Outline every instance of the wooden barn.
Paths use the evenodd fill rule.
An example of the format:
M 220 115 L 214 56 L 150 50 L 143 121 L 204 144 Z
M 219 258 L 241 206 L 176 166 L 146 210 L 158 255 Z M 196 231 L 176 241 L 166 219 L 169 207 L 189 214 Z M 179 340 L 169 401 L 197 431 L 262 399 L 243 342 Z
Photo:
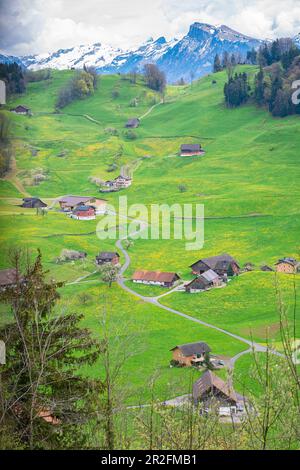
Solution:
M 135 272 L 132 277 L 132 282 L 139 283 L 151 285 L 156 285 L 169 288 L 173 286 L 176 281 L 180 279 L 177 273 L 171 272 L 149 271 L 145 270 L 141 270 Z
M 120 255 L 116 252 L 100 252 L 99 255 L 96 256 L 96 264 L 98 265 L 102 265 L 106 263 L 111 263 L 115 265 L 119 264 L 120 259 Z
M 195 343 L 190 343 L 182 345 L 178 345 L 171 349 L 172 353 L 172 359 L 182 365 L 188 366 L 197 365 L 205 360 L 205 356 L 211 352 L 210 347 L 204 342 L 197 342 Z
M 125 125 L 126 128 L 135 128 L 139 127 L 140 123 L 140 120 L 137 118 L 131 118 L 130 120 L 129 118 Z
M 220 276 L 225 276 L 223 275 L 231 276 L 239 274 L 240 268 L 237 262 L 234 258 L 227 254 L 220 255 L 201 259 L 196 262 L 190 266 L 192 269 L 192 273 L 198 275 L 203 274 L 205 271 L 212 270 Z
M 198 380 L 193 385 L 193 400 L 196 405 L 201 403 L 203 410 L 204 411 L 208 412 L 216 408 L 219 410 L 219 414 L 229 416 L 243 411 L 246 399 L 235 391 L 232 386 L 225 382 L 219 377 L 209 370 L 206 370 Z
M 218 274 L 212 270 L 211 269 L 207 271 L 205 271 L 205 272 L 194 279 L 189 283 L 185 285 L 185 288 L 186 292 L 193 293 L 209 289 L 213 287 L 217 287 L 222 285 L 222 280 Z
M 182 144 L 180 148 L 180 156 L 194 156 L 201 155 L 204 153 L 202 149 L 200 144 Z
M 14 108 L 10 109 L 10 111 L 15 113 L 18 114 L 22 115 L 26 115 L 30 114 L 30 108 L 27 107 L 23 105 L 19 105 Z
M 26 208 L 43 208 L 47 207 L 47 204 L 42 201 L 41 199 L 34 197 L 30 197 L 26 198 L 23 198 L 23 202 L 21 206 L 21 207 Z
M 7 268 L 9 269 L 0 270 L 0 290 L 3 291 L 9 288 L 15 288 L 20 281 L 22 281 L 22 277 L 19 277 L 17 272 L 16 269 L 12 268 Z

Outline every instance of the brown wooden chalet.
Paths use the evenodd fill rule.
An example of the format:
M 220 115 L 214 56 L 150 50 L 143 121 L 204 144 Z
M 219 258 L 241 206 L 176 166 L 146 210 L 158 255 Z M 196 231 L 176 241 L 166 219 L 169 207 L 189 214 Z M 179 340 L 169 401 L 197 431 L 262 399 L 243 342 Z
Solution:
M 195 343 L 190 343 L 182 345 L 178 345 L 171 349 L 173 356 L 173 360 L 183 365 L 188 366 L 196 365 L 203 362 L 206 354 L 212 351 L 209 346 L 204 342 L 197 342 Z
M 286 258 L 279 259 L 277 263 L 275 264 L 276 270 L 277 272 L 288 273 L 296 273 L 299 267 L 300 267 L 300 263 L 295 259 L 290 257 L 284 257 Z
M 207 412 L 213 403 L 219 407 L 229 407 L 229 411 L 236 412 L 238 408 L 241 411 L 245 402 L 245 398 L 234 390 L 232 386 L 225 382 L 208 369 L 202 375 L 193 385 L 193 399 L 195 404 L 202 403 Z M 231 406 L 234 410 L 230 410 Z
M 172 287 L 176 281 L 180 278 L 177 273 L 171 272 L 150 271 L 144 270 L 139 270 L 134 273 L 132 277 L 132 281 L 136 283 L 140 283 L 147 284 L 157 285 L 165 287 Z
M 120 256 L 117 252 L 100 252 L 99 255 L 96 256 L 96 264 L 98 265 L 102 265 L 106 263 L 111 263 L 115 265 L 119 264 Z
M 131 118 L 130 120 L 129 118 L 125 125 L 126 128 L 135 128 L 139 127 L 140 123 L 140 120 L 137 118 Z
M 26 208 L 43 208 L 47 207 L 47 204 L 45 203 L 40 199 L 35 197 L 30 197 L 32 198 L 23 198 L 23 202 L 21 206 L 21 207 Z
M 203 274 L 205 271 L 212 270 L 220 276 L 226 275 L 231 276 L 239 274 L 240 268 L 236 260 L 227 254 L 220 255 L 201 259 L 196 262 L 190 266 L 192 269 L 192 273 L 198 275 Z
M 27 107 L 23 105 L 19 105 L 14 108 L 10 109 L 10 111 L 15 113 L 18 114 L 25 115 L 30 114 L 30 108 Z
M 206 271 L 191 281 L 190 283 L 186 284 L 185 288 L 186 292 L 192 293 L 195 292 L 206 290 L 211 288 L 214 287 L 220 286 L 222 284 L 222 280 L 218 274 L 214 271 L 211 269 L 207 271 Z
M 180 155 L 183 156 L 193 156 L 200 155 L 204 152 L 203 151 L 200 144 L 182 144 L 180 148 Z

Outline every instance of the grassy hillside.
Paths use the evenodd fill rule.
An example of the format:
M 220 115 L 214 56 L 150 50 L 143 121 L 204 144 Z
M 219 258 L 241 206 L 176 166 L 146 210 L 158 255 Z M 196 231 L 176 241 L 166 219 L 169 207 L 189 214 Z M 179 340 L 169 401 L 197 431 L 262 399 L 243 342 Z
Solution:
M 131 262 L 126 277 L 138 268 L 176 271 L 185 279 L 190 278 L 189 265 L 201 257 L 228 252 L 241 263 L 253 262 L 257 270 L 232 280 L 226 288 L 195 295 L 176 292 L 161 299 L 164 304 L 248 338 L 252 334 L 258 342 L 265 342 L 266 326 L 275 342 L 279 342 L 278 315 L 273 273 L 260 273 L 260 264 L 273 264 L 281 256 L 299 257 L 300 209 L 299 165 L 300 123 L 298 115 L 276 120 L 262 109 L 249 105 L 233 110 L 224 109 L 223 101 L 224 71 L 215 75 L 216 85 L 209 75 L 190 86 L 169 87 L 165 104 L 160 104 L 160 97 L 145 87 L 141 80 L 135 85 L 117 75 L 102 77 L 95 94 L 87 99 L 74 102 L 59 113 L 54 112 L 57 91 L 72 77 L 73 71 L 53 71 L 51 80 L 29 84 L 25 95 L 11 101 L 9 107 L 21 103 L 32 108 L 33 116 L 13 116 L 16 160 L 11 172 L 0 184 L 1 264 L 4 268 L 9 263 L 5 254 L 11 246 L 41 248 L 49 275 L 69 282 L 94 271 L 93 257 L 102 249 L 114 249 L 115 240 L 101 241 L 95 236 L 97 221 L 75 221 L 54 210 L 43 217 L 37 215 L 35 210 L 26 210 L 18 207 L 25 194 L 40 197 L 50 205 L 56 197 L 66 194 L 98 195 L 98 189 L 90 180 L 90 176 L 105 179 L 117 176 L 122 166 L 129 165 L 134 171 L 133 186 L 121 192 L 104 196 L 115 205 L 120 194 L 128 196 L 128 203 L 141 203 L 149 206 L 153 203 L 203 203 L 205 210 L 205 242 L 202 251 L 185 251 L 185 240 L 136 240 L 130 250 Z M 216 353 L 232 356 L 246 347 L 243 343 L 148 304 L 114 286 L 110 290 L 95 275 L 90 281 L 68 285 L 62 291 L 61 306 L 84 311 L 86 325 L 99 335 L 99 322 L 104 296 L 113 321 L 121 325 L 129 320 L 136 335 L 135 342 L 144 346 L 126 365 L 123 381 L 132 383 L 134 391 L 130 402 L 148 398 L 146 385 L 152 375 L 159 369 L 158 397 L 165 398 L 186 392 L 190 378 L 187 370 L 168 368 L 169 349 L 176 344 L 199 340 L 207 341 Z M 86 261 L 58 265 L 53 261 L 63 248 L 83 250 L 89 254 Z M 293 279 L 288 276 L 279 276 L 279 281 L 290 317 L 293 312 Z M 200 142 L 206 151 L 205 157 L 178 157 L 180 144 Z M 125 134 L 124 124 L 129 117 L 141 117 L 141 126 L 135 131 L 137 138 L 130 141 Z M 37 186 L 32 183 L 35 172 L 42 172 L 47 178 Z M 88 304 L 80 305 L 80 295 L 83 290 L 91 296 Z M 142 287 L 144 295 L 153 295 L 153 288 Z M 247 375 L 246 359 L 240 369 Z M 243 67 L 252 76 L 256 69 Z M 179 184 L 187 187 L 185 192 L 179 191 Z M 118 135 L 110 135 L 113 127 Z M 112 93 L 117 90 L 119 95 L 114 98 Z M 118 167 L 110 172 L 112 163 Z M 98 374 L 98 369 L 87 373 Z M 132 107 L 134 97 L 138 104 Z

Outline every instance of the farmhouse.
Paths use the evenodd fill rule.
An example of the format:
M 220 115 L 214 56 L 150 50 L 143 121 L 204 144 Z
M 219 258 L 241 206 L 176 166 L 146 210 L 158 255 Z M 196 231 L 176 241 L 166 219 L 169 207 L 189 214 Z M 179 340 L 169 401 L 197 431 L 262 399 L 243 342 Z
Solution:
M 100 199 L 94 197 L 88 196 L 78 196 L 68 195 L 61 197 L 58 201 L 60 206 L 62 210 L 66 212 L 70 212 L 78 206 L 82 206 L 86 205 L 94 207 L 96 216 L 97 215 L 105 212 L 106 208 L 106 200 Z
M 195 343 L 190 343 L 182 345 L 178 345 L 171 349 L 173 356 L 173 360 L 178 362 L 178 363 L 183 365 L 188 366 L 196 365 L 203 362 L 205 358 L 206 354 L 208 354 L 211 350 L 209 346 L 204 342 L 197 342 Z
M 71 218 L 79 220 L 92 220 L 96 218 L 96 215 L 95 208 L 91 206 L 82 205 L 78 205 L 75 209 L 74 208 L 70 216 Z
M 23 105 L 19 105 L 14 108 L 10 109 L 10 111 L 15 113 L 17 114 L 26 115 L 30 114 L 30 108 L 27 107 Z
M 175 273 L 171 272 L 149 271 L 144 270 L 140 270 L 135 272 L 132 277 L 132 282 L 139 283 L 155 285 L 166 287 L 172 287 L 176 281 L 181 278 Z
M 206 271 L 201 275 L 200 275 L 185 286 L 185 288 L 186 292 L 193 293 L 205 290 L 210 288 L 215 287 L 222 285 L 222 280 L 218 274 L 214 271 L 210 269 L 210 270 Z
M 239 394 L 228 384 L 209 370 L 207 370 L 202 375 L 193 385 L 193 400 L 196 405 L 200 402 L 203 407 L 203 411 L 209 412 L 216 407 L 218 410 L 220 415 L 229 415 L 244 411 L 245 397 Z
M 18 283 L 18 282 L 22 280 L 22 278 L 18 278 L 17 270 L 13 268 L 9 268 L 9 269 L 0 270 L 0 290 L 3 291 L 7 289 L 8 288 L 15 288 Z
M 120 256 L 117 252 L 100 252 L 99 255 L 96 256 L 96 264 L 98 265 L 102 265 L 106 263 L 111 263 L 115 265 L 119 264 Z
M 192 269 L 192 273 L 198 275 L 202 274 L 206 271 L 211 269 L 220 276 L 231 276 L 239 274 L 240 268 L 236 260 L 226 253 L 221 255 L 201 259 L 196 262 L 190 266 Z
M 284 257 L 286 258 L 279 259 L 279 261 L 275 264 L 277 273 L 278 272 L 287 273 L 296 273 L 299 267 L 300 267 L 300 263 L 296 261 L 296 259 L 289 257 Z
M 47 207 L 47 204 L 42 201 L 41 200 L 41 199 L 34 197 L 30 198 L 23 198 L 23 202 L 21 206 L 21 207 L 26 208 L 43 208 Z
M 116 183 L 115 180 L 108 180 L 104 182 L 103 182 L 100 189 L 99 188 L 99 192 L 106 193 L 111 192 L 115 192 L 119 191 L 119 188 Z
M 126 128 L 135 128 L 139 127 L 140 123 L 140 120 L 137 118 L 130 118 L 132 119 L 128 119 L 127 123 L 125 125 Z
M 182 144 L 180 148 L 180 155 L 183 156 L 192 156 L 201 155 L 204 153 L 202 149 L 200 144 Z
M 132 184 L 132 177 L 120 175 L 113 180 L 110 180 L 106 181 L 101 185 L 103 186 L 100 190 L 100 192 L 113 192 L 121 190 L 119 189 L 124 189 L 128 187 Z
M 124 176 L 120 175 L 114 179 L 115 184 L 117 188 L 125 188 L 129 187 L 132 183 L 132 178 L 128 176 Z

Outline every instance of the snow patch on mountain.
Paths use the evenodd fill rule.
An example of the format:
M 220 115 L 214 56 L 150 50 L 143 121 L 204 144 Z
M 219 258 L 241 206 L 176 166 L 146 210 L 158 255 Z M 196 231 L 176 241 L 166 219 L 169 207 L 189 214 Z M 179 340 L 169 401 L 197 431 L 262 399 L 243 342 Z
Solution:
M 206 23 L 195 22 L 191 25 L 187 34 L 180 39 L 167 40 L 162 36 L 155 40 L 151 37 L 141 45 L 128 49 L 117 48 L 103 43 L 76 46 L 68 49 L 62 49 L 51 53 L 14 58 L 10 56 L 0 55 L 0 61 L 10 62 L 15 60 L 29 68 L 35 70 L 48 67 L 58 69 L 77 68 L 82 69 L 84 65 L 96 67 L 98 73 L 126 73 L 134 69 L 141 72 L 146 63 L 155 63 L 165 72 L 169 82 L 174 82 L 182 78 L 188 81 L 191 77 L 196 78 L 212 71 L 213 64 L 216 53 L 221 57 L 226 50 L 229 54 L 234 53 L 244 59 L 248 51 L 253 48 L 257 48 L 266 41 L 250 37 L 234 30 L 225 25 L 214 26 Z M 293 40 L 300 48 L 300 33 Z

